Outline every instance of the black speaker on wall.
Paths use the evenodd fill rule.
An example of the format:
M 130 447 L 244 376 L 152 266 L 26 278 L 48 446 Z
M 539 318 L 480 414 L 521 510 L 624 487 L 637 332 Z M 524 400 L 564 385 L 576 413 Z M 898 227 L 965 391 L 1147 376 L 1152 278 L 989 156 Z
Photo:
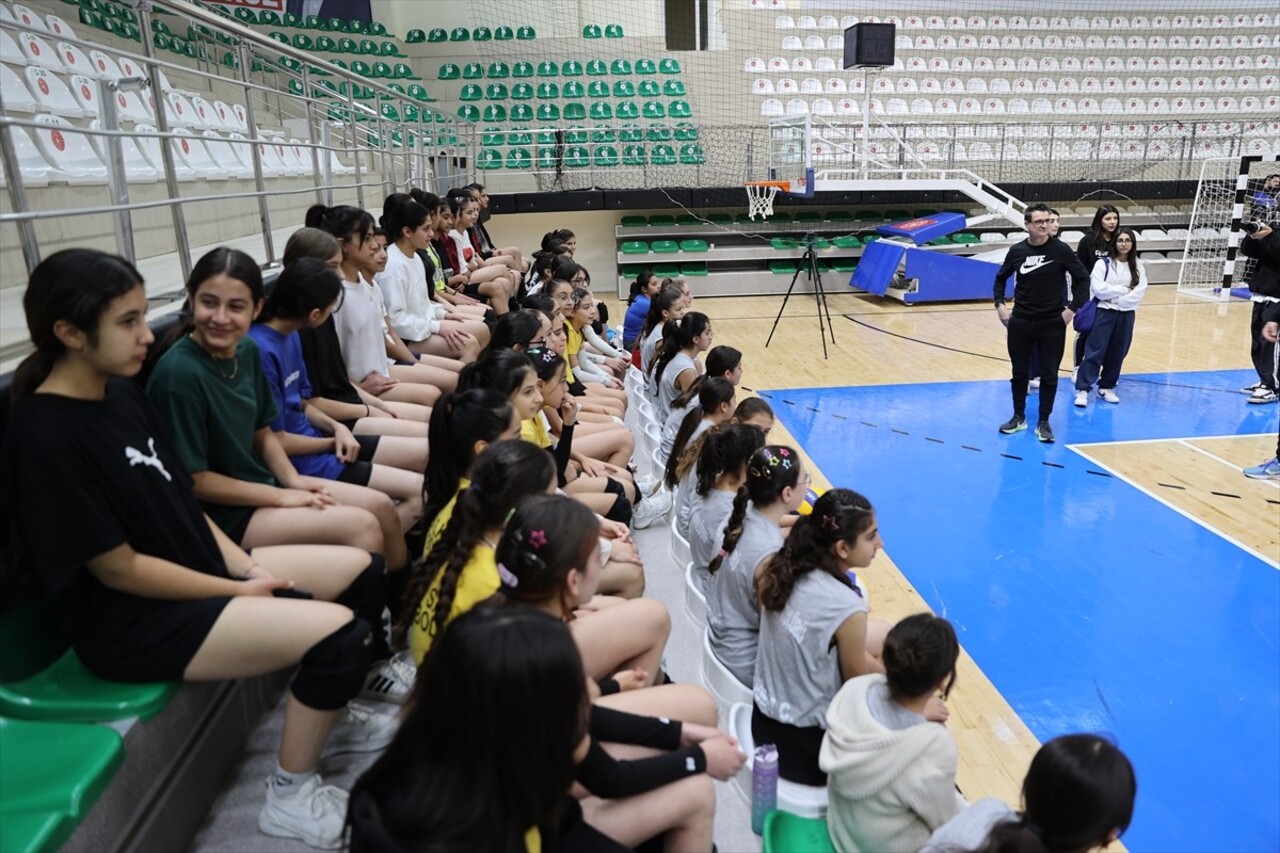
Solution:
M 844 30 L 844 46 L 843 67 L 847 69 L 859 67 L 888 67 L 893 65 L 895 60 L 895 25 L 891 23 L 858 23 Z

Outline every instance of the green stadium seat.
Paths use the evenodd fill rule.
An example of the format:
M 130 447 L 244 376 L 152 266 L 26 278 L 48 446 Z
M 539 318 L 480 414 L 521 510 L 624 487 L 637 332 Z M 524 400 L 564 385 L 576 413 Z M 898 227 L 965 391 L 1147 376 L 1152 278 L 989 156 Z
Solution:
M 660 73 L 668 75 L 675 75 L 681 73 L 681 67 L 676 59 L 668 57 L 661 60 L 658 65 L 658 69 Z
M 980 239 L 977 235 L 966 233 L 958 233 L 951 236 L 954 245 L 976 245 L 980 243 Z
M 543 60 L 538 65 L 536 71 L 536 76 L 541 77 L 549 78 L 559 76 L 559 67 L 556 62 L 549 60 Z
M 593 80 L 588 84 L 587 91 L 588 97 L 595 99 L 609 98 L 610 92 L 608 82 L 601 80 Z
M 456 42 L 470 41 L 470 32 L 464 27 L 456 27 L 449 33 L 449 41 Z
M 624 227 L 644 227 L 648 225 L 647 217 L 643 215 L 624 215 L 620 221 L 620 225 Z
M 532 40 L 536 38 L 536 31 L 532 26 L 526 25 L 521 25 L 516 31 L 516 40 Z
M 390 79 L 394 77 L 394 72 L 389 64 L 381 61 L 373 63 L 372 67 L 373 77 L 380 79 Z
M 498 27 L 494 30 L 494 39 L 498 41 L 508 41 L 514 39 L 514 32 L 511 27 L 503 25 Z
M 368 56 L 376 56 L 380 54 L 380 50 L 377 43 L 370 39 L 362 39 L 359 43 L 359 50 L 360 54 Z
M 478 107 L 473 104 L 463 104 L 456 113 L 459 117 L 474 123 L 479 122 L 481 117 L 481 113 Z
M 356 55 L 360 54 L 360 50 L 359 46 L 355 40 L 349 37 L 341 37 L 337 42 L 339 51 L 343 53 Z
M 663 278 L 680 276 L 680 265 L 672 263 L 659 263 L 652 266 L 652 271 L 655 276 Z
M 488 147 L 493 146 L 501 146 L 506 144 L 506 135 L 501 128 L 495 127 L 488 127 L 482 132 L 481 145 Z
M 636 75 L 653 75 L 657 73 L 657 67 L 652 59 L 643 58 L 637 60 L 634 67 Z
M 258 13 L 258 23 L 261 25 L 268 25 L 281 26 L 287 22 L 282 22 L 281 18 L 275 11 L 269 10 L 260 10 Z
M 467 84 L 462 87 L 459 95 L 459 99 L 464 102 L 479 101 L 483 99 L 483 92 L 478 84 Z
M 651 150 L 651 162 L 655 165 L 673 165 L 678 162 L 678 158 L 674 148 L 670 145 L 666 144 L 657 144 Z
M 942 235 L 932 240 L 928 241 L 928 245 L 942 246 L 943 245 L 952 245 L 952 239 L 947 235 Z
M 483 79 L 484 75 L 484 69 L 479 63 L 474 62 L 466 64 L 463 68 L 462 73 L 462 79 Z
M 777 259 L 769 262 L 768 267 L 771 273 L 778 274 L 794 274 L 797 270 L 797 265 L 794 260 L 784 259 Z
M 564 136 L 565 145 L 579 145 L 587 143 L 591 137 L 588 129 L 575 127 L 566 130 Z
M 320 36 L 315 39 L 315 51 L 325 53 L 333 53 L 338 51 L 338 46 L 336 41 L 328 35 Z
M 368 32 L 372 35 L 379 37 L 384 37 L 389 35 L 388 30 L 383 23 L 376 21 L 372 21 L 368 27 Z
M 248 24 L 257 24 L 257 19 L 253 11 L 245 7 L 237 7 L 234 11 L 234 17 L 241 22 Z
M 561 68 L 561 76 L 569 77 L 570 76 L 583 76 L 584 72 L 584 67 L 580 61 L 572 59 L 562 63 Z
M 828 211 L 826 214 L 826 220 L 833 222 L 851 222 L 853 217 L 851 213 L 847 211 Z
M 690 143 L 680 147 L 679 158 L 681 163 L 687 165 L 698 165 L 705 164 L 706 160 L 705 152 L 701 146 L 695 143 Z
M 282 56 L 278 61 L 279 66 L 296 72 L 301 70 L 301 63 L 297 60 L 287 56 Z
M 398 45 L 393 41 L 384 41 L 378 44 L 378 54 L 385 57 L 402 57 L 403 55 L 400 51 Z
M 500 104 L 487 104 L 482 115 L 485 122 L 503 122 L 507 121 L 507 112 L 506 107 Z
M 636 92 L 634 84 L 630 81 L 626 80 L 619 80 L 614 82 L 612 92 L 615 98 L 627 98 L 634 97 Z
M 581 99 L 585 97 L 585 88 L 580 81 L 574 80 L 566 82 L 562 88 L 561 94 L 563 98 L 570 99 Z
M 350 65 L 350 70 L 354 73 L 367 78 L 373 77 L 373 69 L 368 63 L 361 60 L 353 60 Z
M 815 237 L 813 241 L 813 245 L 815 249 L 822 250 L 830 249 L 832 245 L 831 241 L 827 238 L 823 237 Z M 798 219 L 793 219 L 793 221 L 798 221 Z
M 492 31 L 487 27 L 482 26 L 474 29 L 472 33 L 472 37 L 473 41 L 480 42 L 492 40 Z
M 516 78 L 526 78 L 533 77 L 535 73 L 533 65 L 529 62 L 525 61 L 519 61 L 514 64 L 512 68 L 512 76 Z
M 420 80 L 422 78 L 414 73 L 413 69 L 407 63 L 397 63 L 393 68 L 393 72 L 392 76 L 396 79 L 409 80 Z
M 327 29 L 327 25 L 316 15 L 307 16 L 305 19 L 301 19 L 296 13 L 286 13 L 284 20 L 285 25 L 297 28 L 316 29 Z
M 651 125 L 646 132 L 646 137 L 649 142 L 663 142 L 672 140 L 673 136 L 673 132 L 671 128 L 663 125 Z
M 666 80 L 663 86 L 663 94 L 667 96 L 678 97 L 683 97 L 686 93 L 686 89 L 684 83 L 678 80 Z
M 592 104 L 588 112 L 588 116 L 593 120 L 602 121 L 613 119 L 613 109 L 608 103 L 601 101 Z
M 636 103 L 632 101 L 622 101 L 617 106 L 615 112 L 617 118 L 623 120 L 636 119 L 640 117 L 640 110 Z
M 831 260 L 831 267 L 834 271 L 844 273 L 851 273 L 855 271 L 857 266 L 857 259 L 851 258 L 835 258 Z
M 558 121 L 560 118 L 560 111 L 557 105 L 552 103 L 544 103 L 539 105 L 536 114 L 537 121 L 546 122 Z
M 536 91 L 537 97 L 541 100 L 554 100 L 559 98 L 560 94 L 559 85 L 553 82 L 545 81 L 538 84 Z
M 356 19 L 352 19 L 346 22 L 345 30 L 354 34 L 364 34 L 368 32 L 368 30 L 363 21 Z
M 644 142 L 644 133 L 638 124 L 629 123 L 622 126 L 619 131 L 619 140 L 624 143 L 629 142 Z
M 706 219 L 714 225 L 731 225 L 733 222 L 733 218 L 730 214 L 724 213 L 708 213 Z
M 675 222 L 675 216 L 664 214 L 650 216 L 649 221 L 649 226 L 664 228 L 674 226 Z
M 591 134 L 591 139 L 592 143 L 611 144 L 618 142 L 618 136 L 617 131 L 606 125 L 600 125 L 592 129 Z
M 401 119 L 400 115 L 395 106 L 389 102 L 385 102 L 381 104 L 379 111 L 382 117 L 398 123 Z
M 506 165 L 508 169 L 528 169 L 532 167 L 532 155 L 528 148 L 519 147 L 509 149 L 506 160 Z
M 877 241 L 879 238 L 879 234 L 869 234 L 862 238 L 864 247 L 869 245 L 873 242 Z
M 643 241 L 624 241 L 620 247 L 621 253 L 627 255 L 637 255 L 646 254 L 650 251 L 647 243 Z
M 637 91 L 641 97 L 650 98 L 661 97 L 661 88 L 657 82 L 653 80 L 646 79 L 640 82 Z
M 687 277 L 704 277 L 709 274 L 707 266 L 705 262 L 694 262 L 692 263 L 684 263 L 680 265 L 680 274 Z
M 606 76 L 609 72 L 609 67 L 600 58 L 594 58 L 586 62 L 585 71 L 588 76 Z
M 564 119 L 570 121 L 580 121 L 587 119 L 587 110 L 584 104 L 578 102 L 574 102 L 565 105 L 563 112 Z
M 629 60 L 623 58 L 619 58 L 613 60 L 610 66 L 610 73 L 615 76 L 624 76 L 633 74 L 633 67 Z
M 669 110 L 669 115 L 674 118 L 688 118 L 692 116 L 692 111 L 691 107 L 687 101 L 679 100 L 675 100 L 670 103 Z
M 428 33 L 427 40 L 430 43 L 437 43 L 446 42 L 448 39 L 448 34 L 446 30 L 442 28 L 434 28 Z
M 687 239 L 680 241 L 679 247 L 682 252 L 706 252 L 709 248 L 707 241 L 702 239 Z M 695 217 L 691 217 L 694 225 L 700 224 L 699 220 Z
M 239 60 L 235 53 L 230 50 L 223 55 L 222 62 L 223 66 L 230 69 L 239 69 L 240 65 Z
M 510 113 L 510 120 L 516 122 L 531 122 L 536 118 L 532 106 L 527 103 L 517 103 L 512 106 Z
M 646 101 L 642 109 L 642 114 L 645 119 L 660 119 L 666 117 L 666 110 L 662 103 L 657 101 Z
M 506 100 L 509 96 L 508 90 L 505 84 L 499 83 L 490 83 L 485 89 L 485 99 L 494 101 Z
M 835 848 L 831 841 L 825 819 L 801 817 L 781 810 L 772 810 L 765 818 L 763 837 L 763 853 L 796 853 L 800 851 L 807 853 L 835 853 Z
M 495 149 L 490 148 L 482 149 L 477 160 L 476 165 L 477 169 L 484 170 L 489 170 L 502 168 L 503 164 L 503 158 L 501 152 Z
M 681 141 L 692 142 L 698 140 L 698 130 L 695 126 L 688 122 L 681 122 L 676 125 L 674 132 L 674 139 Z
M 832 242 L 836 247 L 844 249 L 851 249 L 860 248 L 862 243 L 856 235 L 844 235 L 833 238 Z
M 151 21 L 150 29 L 154 33 L 162 33 L 168 35 L 172 34 L 172 33 L 166 22 L 162 19 L 156 18 Z
M 334 16 L 327 19 L 327 27 L 330 31 L 337 32 L 350 32 L 351 30 L 347 20 Z
M 657 254 L 672 254 L 680 251 L 680 246 L 676 241 L 667 239 L 653 241 L 650 245 L 651 251 Z
M 565 149 L 564 158 L 564 163 L 566 167 L 573 168 L 582 168 L 591 166 L 591 158 L 589 150 L 582 146 L 570 146 Z
M 879 223 L 884 221 L 884 217 L 879 211 L 871 210 L 858 211 L 857 218 L 857 222 L 874 223 Z
M 531 100 L 534 96 L 534 88 L 529 82 L 520 82 L 513 85 L 510 91 L 510 97 L 514 100 Z
M 489 79 L 504 79 L 510 77 L 510 67 L 504 62 L 499 61 L 490 63 L 486 75 Z
M 818 211 L 802 211 L 795 214 L 794 221 L 797 223 L 820 223 L 824 221 L 824 217 L 822 213 Z
M 105 28 L 100 14 L 86 7 L 80 7 L 78 13 L 79 22 L 85 25 L 100 30 Z M 277 35 L 283 36 L 283 34 L 271 33 L 273 38 Z M 284 37 L 286 44 L 288 37 Z
M 622 26 L 618 24 L 607 24 L 604 30 L 604 36 L 607 38 L 622 38 L 624 34 Z
M 899 209 L 886 210 L 885 219 L 890 222 L 898 222 L 908 220 L 912 218 L 910 211 Z
M 314 43 L 312 38 L 304 33 L 295 33 L 291 40 L 293 47 L 302 50 L 314 50 Z
M 507 134 L 507 145 L 528 145 L 532 143 L 532 135 L 527 127 L 512 127 Z
M 612 168 L 618 166 L 620 160 L 618 151 L 613 145 L 603 145 L 595 148 L 593 155 L 593 163 L 598 168 Z
M 797 248 L 798 244 L 796 238 L 787 237 L 775 237 L 770 240 L 771 247 L 778 251 L 789 251 Z
M 603 34 L 602 29 L 597 24 L 587 24 L 582 31 L 582 37 L 585 39 L 597 39 L 602 38 Z

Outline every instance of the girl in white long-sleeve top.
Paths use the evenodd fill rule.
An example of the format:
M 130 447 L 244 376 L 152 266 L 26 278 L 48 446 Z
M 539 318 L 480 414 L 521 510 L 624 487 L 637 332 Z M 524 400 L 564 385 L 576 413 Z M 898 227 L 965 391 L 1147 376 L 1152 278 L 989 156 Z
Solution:
M 1118 232 L 1107 257 L 1096 261 L 1091 274 L 1091 295 L 1098 300 L 1098 309 L 1081 364 L 1077 373 L 1075 406 L 1087 407 L 1089 389 L 1097 382 L 1099 398 L 1111 403 L 1120 403 L 1114 390 L 1119 378 L 1122 365 L 1131 344 L 1137 308 L 1144 296 L 1148 285 L 1145 268 L 1137 256 L 1136 236 L 1132 230 L 1123 227 Z

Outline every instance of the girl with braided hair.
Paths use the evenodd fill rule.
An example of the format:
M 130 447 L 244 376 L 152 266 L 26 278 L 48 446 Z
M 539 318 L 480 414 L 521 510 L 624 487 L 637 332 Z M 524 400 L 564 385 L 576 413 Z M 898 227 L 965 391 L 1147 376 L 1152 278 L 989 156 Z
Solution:
M 676 323 L 669 322 L 664 326 L 662 352 L 656 358 L 650 378 L 651 386 L 656 389 L 655 395 L 659 422 L 663 422 L 670 413 L 673 401 L 683 392 L 688 389 L 703 371 L 703 367 L 697 360 L 698 355 L 708 350 L 714 338 L 714 331 L 709 317 L 701 312 L 688 312 Z
M 732 424 L 709 435 L 703 444 L 697 463 L 694 495 L 690 503 L 690 549 L 694 570 L 693 576 L 701 592 L 705 595 L 709 579 L 708 566 L 720 550 L 725 524 L 731 514 L 736 497 L 746 480 L 748 463 L 754 453 L 765 446 L 764 434 L 754 426 Z
M 888 623 L 869 621 L 866 597 L 852 570 L 868 567 L 882 545 L 872 504 L 859 493 L 836 487 L 816 500 L 811 514 L 797 521 L 781 550 L 763 564 L 756 581 L 756 594 L 761 606 L 759 639 L 754 670 L 752 730 L 756 743 L 775 743 L 779 748 L 781 777 L 801 784 L 826 785 L 826 776 L 817 763 L 826 722 L 826 709 L 842 683 L 853 677 L 885 670 L 880 658 Z
M 744 480 L 736 491 L 728 517 L 718 529 L 721 538 L 720 551 L 708 562 L 707 603 L 706 607 L 708 639 L 715 656 L 745 685 L 752 684 L 760 620 L 760 609 L 756 596 L 755 581 L 766 559 L 782 547 L 784 539 L 780 522 L 803 501 L 810 478 L 794 448 L 778 445 L 768 445 L 755 451 L 748 460 Z
M 450 518 L 422 561 L 415 566 L 405 594 L 405 604 L 393 638 L 400 643 L 406 635 L 415 662 L 420 664 L 433 642 L 450 621 L 492 595 L 500 586 L 494 553 L 506 519 L 521 501 L 535 494 L 553 492 L 556 486 L 553 460 L 534 446 L 524 441 L 498 441 L 484 450 L 475 461 L 471 486 L 461 491 Z
M 670 490 L 675 490 L 689 473 L 697 457 L 698 450 L 694 450 L 691 460 L 687 451 L 694 449 L 693 444 L 711 428 L 730 420 L 735 404 L 735 389 L 731 383 L 722 378 L 711 377 L 698 384 L 697 405 L 687 412 L 670 446 L 664 472 L 663 482 Z
M 719 345 L 708 351 L 706 359 L 706 372 L 697 378 L 692 385 L 673 400 L 671 410 L 662 426 L 661 439 L 661 459 L 668 460 L 672 455 L 676 437 L 679 433 L 690 410 L 698 405 L 701 386 L 707 379 L 720 378 L 725 380 L 736 389 L 743 376 L 742 353 L 731 346 Z

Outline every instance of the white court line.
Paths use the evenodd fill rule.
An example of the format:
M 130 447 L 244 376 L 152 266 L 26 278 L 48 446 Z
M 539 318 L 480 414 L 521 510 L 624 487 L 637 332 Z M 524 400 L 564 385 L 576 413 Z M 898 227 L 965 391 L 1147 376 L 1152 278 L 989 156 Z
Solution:
M 1240 473 L 1242 469 L 1234 463 L 1193 444 L 1186 440 L 1178 440 L 1177 443 L 1223 464 Z M 1255 480 L 1255 481 L 1280 490 L 1280 481 L 1268 480 Z
M 1090 445 L 1079 445 L 1067 444 L 1067 449 L 1072 450 L 1102 468 L 1109 471 L 1112 475 L 1196 524 L 1252 555 L 1275 569 L 1280 570 L 1280 563 L 1274 558 L 1266 555 L 1243 543 L 1199 517 L 1184 510 L 1126 476 L 1095 459 L 1082 449 Z M 1132 442 L 1108 442 L 1112 444 L 1123 444 Z
M 1268 432 L 1256 433 L 1213 435 L 1201 435 L 1177 437 L 1173 436 L 1158 438 L 1089 442 L 1077 445 L 1066 445 L 1070 447 L 1105 446 L 1154 443 L 1203 440 L 1264 437 L 1275 435 L 1273 430 Z

